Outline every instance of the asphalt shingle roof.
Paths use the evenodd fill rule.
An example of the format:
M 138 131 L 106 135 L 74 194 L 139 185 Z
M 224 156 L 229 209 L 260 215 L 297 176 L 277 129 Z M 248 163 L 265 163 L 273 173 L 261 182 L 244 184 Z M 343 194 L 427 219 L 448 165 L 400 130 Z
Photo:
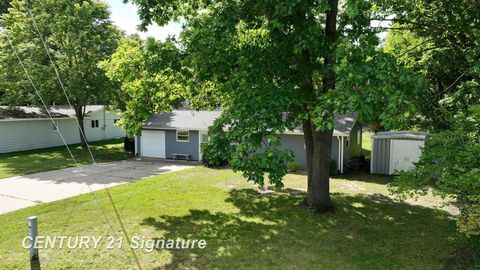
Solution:
M 183 110 L 175 110 L 171 112 L 166 112 L 154 115 L 141 126 L 146 129 L 176 129 L 199 130 L 205 130 L 212 125 L 215 119 L 221 115 L 221 111 L 205 111 Z M 334 135 L 349 135 L 358 118 L 354 112 L 349 114 L 335 116 Z M 303 130 L 300 128 L 288 133 L 303 134 Z
M 39 107 L 23 106 L 16 107 L 0 106 L 0 120 L 26 119 L 44 118 L 48 118 L 48 114 L 44 109 Z M 53 106 L 48 109 L 53 118 L 64 118 L 75 117 L 75 113 L 74 110 L 69 108 L 69 106 Z M 105 107 L 102 105 L 87 105 L 86 108 L 86 114 L 101 110 Z
M 171 112 L 166 112 L 154 115 L 142 125 L 144 128 L 161 129 L 178 129 L 201 130 L 205 130 L 212 125 L 215 119 L 221 115 L 221 111 L 206 111 L 184 110 L 175 110 Z

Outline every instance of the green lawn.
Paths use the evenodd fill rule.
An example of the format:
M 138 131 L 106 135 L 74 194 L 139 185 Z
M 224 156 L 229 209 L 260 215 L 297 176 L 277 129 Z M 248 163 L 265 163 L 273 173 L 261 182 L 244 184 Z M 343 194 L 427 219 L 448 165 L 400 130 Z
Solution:
M 362 137 L 362 154 L 366 156 L 366 158 L 370 158 L 371 156 L 371 149 L 372 145 L 371 136 L 374 134 L 371 132 L 363 132 Z
M 65 147 L 56 147 L 54 148 L 42 149 L 4 154 L 0 154 L 0 179 L 18 175 L 22 175 L 46 171 L 76 166 L 67 151 Z M 97 162 L 102 162 L 125 159 L 129 157 L 129 154 L 123 150 L 123 140 L 110 140 L 91 143 L 92 150 Z M 78 144 L 71 146 L 72 152 L 79 163 L 84 164 L 91 163 L 91 159 L 87 150 L 83 150 Z
M 217 170 L 198 167 L 188 170 L 158 176 L 111 188 L 113 196 L 127 229 L 131 235 L 143 236 L 147 239 L 206 239 L 207 245 L 206 249 L 182 250 L 156 250 L 151 253 L 137 251 L 144 269 L 434 269 L 451 268 L 455 259 L 455 251 L 465 246 L 466 239 L 456 232 L 455 223 L 447 212 L 430 208 L 441 203 L 437 198 L 427 196 L 412 204 L 397 202 L 388 197 L 388 191 L 385 185 L 391 178 L 364 174 L 351 174 L 331 181 L 333 196 L 336 212 L 322 215 L 317 215 L 299 205 L 304 194 L 306 179 L 303 175 L 288 175 L 285 180 L 286 188 L 282 191 L 260 196 L 255 187 L 229 169 Z M 87 235 L 94 236 L 111 234 L 108 226 L 101 217 L 91 193 L 78 197 L 36 206 L 0 216 L 0 260 L 3 269 L 28 269 L 28 252 L 21 247 L 21 241 L 27 232 L 26 221 L 29 215 L 39 216 L 39 230 L 41 235 Z M 120 250 L 105 251 L 103 244 L 99 250 L 40 250 L 42 269 L 130 269 L 131 256 L 127 259 Z M 103 190 L 96 193 L 108 215 L 114 222 L 116 233 L 120 231 Z

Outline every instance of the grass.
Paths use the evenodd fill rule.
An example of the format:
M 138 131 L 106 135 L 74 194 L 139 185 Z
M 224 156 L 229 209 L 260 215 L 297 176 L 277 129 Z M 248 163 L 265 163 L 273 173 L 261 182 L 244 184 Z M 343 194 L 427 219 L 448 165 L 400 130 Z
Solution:
M 370 158 L 371 156 L 372 141 L 371 138 L 373 135 L 373 133 L 371 132 L 363 132 L 362 137 L 362 154 L 365 155 L 366 158 Z
M 414 203 L 397 202 L 389 197 L 385 183 L 391 180 L 388 176 L 374 176 L 366 174 L 353 174 L 331 180 L 332 198 L 336 208 L 336 213 L 318 215 L 299 205 L 304 195 L 306 180 L 304 175 L 286 175 L 284 190 L 260 196 L 255 188 L 239 175 L 227 169 L 219 170 L 197 167 L 192 169 L 157 176 L 112 188 L 112 193 L 129 234 L 152 239 L 206 239 L 207 245 L 206 249 L 180 250 L 156 250 L 150 253 L 137 249 L 138 255 L 144 269 L 435 269 L 450 268 L 454 252 L 466 244 L 466 239 L 456 231 L 455 223 L 447 212 L 431 208 L 442 203 L 432 196 L 423 197 Z M 0 260 L 3 269 L 28 269 L 28 251 L 21 248 L 21 241 L 27 232 L 26 221 L 29 215 L 38 215 L 40 235 L 79 235 L 102 236 L 111 235 L 111 231 L 99 212 L 91 193 L 56 202 L 36 206 L 0 216 Z M 99 249 L 68 250 L 64 249 L 40 250 L 42 269 L 131 269 L 132 255 L 125 256 L 119 249 L 106 251 L 103 241 Z M 100 190 L 97 195 L 103 208 L 114 224 L 116 233 L 121 233 L 104 193 Z
M 0 154 L 0 179 L 9 177 L 65 168 L 75 166 L 75 164 L 71 158 L 65 147 L 57 147 L 53 148 L 41 149 L 4 154 Z M 106 140 L 108 141 L 95 142 L 91 143 L 92 150 L 95 157 L 98 162 L 103 162 L 115 160 L 120 160 L 128 158 L 129 154 L 123 150 L 123 140 Z M 72 145 L 71 150 L 78 163 L 85 164 L 91 163 L 90 155 L 87 150 L 83 150 L 79 145 Z

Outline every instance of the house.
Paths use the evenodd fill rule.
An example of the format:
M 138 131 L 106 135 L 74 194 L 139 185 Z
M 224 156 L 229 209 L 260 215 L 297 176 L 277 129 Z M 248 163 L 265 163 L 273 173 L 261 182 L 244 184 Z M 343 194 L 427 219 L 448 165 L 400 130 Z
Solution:
M 136 154 L 143 157 L 164 158 L 169 159 L 180 158 L 186 154 L 191 160 L 202 161 L 202 155 L 201 144 L 208 141 L 208 129 L 216 118 L 220 116 L 221 111 L 204 111 L 182 110 L 177 110 L 154 115 L 142 125 L 142 130 L 141 135 L 136 137 L 135 144 Z M 339 172 L 344 172 L 346 168 L 345 164 L 350 157 L 361 155 L 361 142 L 362 130 L 360 126 L 357 122 L 356 114 L 336 115 L 331 154 L 331 158 L 337 162 L 337 168 Z M 282 146 L 293 151 L 295 155 L 295 161 L 299 163 L 302 170 L 306 170 L 306 153 L 302 129 L 297 129 L 278 135 L 281 139 Z
M 372 136 L 371 168 L 370 169 L 371 173 L 378 174 L 386 174 L 391 175 L 395 174 L 399 171 L 407 171 L 414 168 L 414 163 L 419 161 L 421 154 L 421 150 L 424 146 L 428 133 L 424 132 L 406 131 L 392 131 L 390 132 L 379 132 Z
M 68 144 L 75 144 L 80 143 L 80 136 L 77 125 L 74 110 L 66 106 L 53 106 L 48 110 L 54 119 L 53 124 L 46 111 L 37 107 L 30 107 L 24 106 L 12 108 L 5 106 L 0 106 L 0 153 L 4 153 L 36 149 L 59 146 L 64 145 L 57 131 L 58 128 Z M 124 137 L 125 133 L 123 129 L 115 125 L 120 118 L 120 115 L 114 112 L 106 110 L 104 106 L 100 105 L 86 106 L 86 114 L 84 120 L 85 131 L 88 141 L 96 141 Z

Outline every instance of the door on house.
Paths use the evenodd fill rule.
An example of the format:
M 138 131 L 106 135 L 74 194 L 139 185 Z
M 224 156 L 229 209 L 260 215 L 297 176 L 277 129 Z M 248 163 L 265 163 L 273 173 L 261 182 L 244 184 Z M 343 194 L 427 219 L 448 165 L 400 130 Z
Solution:
M 424 141 L 418 140 L 399 140 L 391 139 L 390 158 L 390 174 L 396 174 L 396 172 L 413 170 L 414 166 L 413 162 L 414 163 L 419 161 L 421 154 L 421 149 L 424 145 Z
M 202 145 L 208 142 L 209 140 L 208 133 L 205 131 L 200 131 L 199 134 L 199 159 L 201 162 L 202 158 Z

